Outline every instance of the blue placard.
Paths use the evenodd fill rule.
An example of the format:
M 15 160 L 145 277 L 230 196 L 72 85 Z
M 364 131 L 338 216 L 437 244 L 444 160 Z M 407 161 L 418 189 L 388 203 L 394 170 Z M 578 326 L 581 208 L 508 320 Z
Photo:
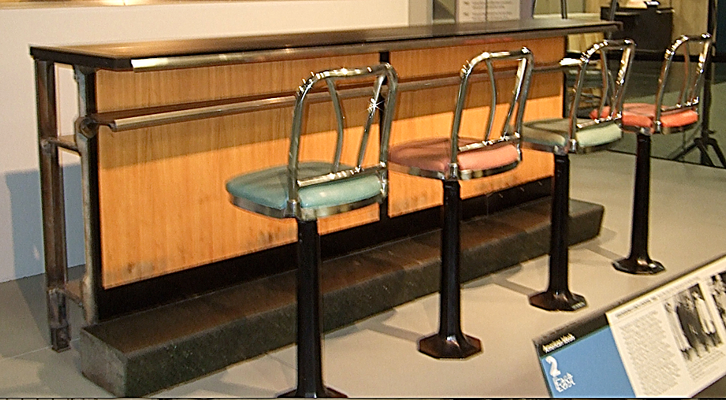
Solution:
M 557 398 L 590 397 L 608 397 L 633 398 L 635 395 L 627 375 L 608 325 L 581 337 L 576 337 L 572 334 L 567 333 L 562 335 L 553 342 L 556 349 L 546 353 L 540 351 L 540 362 L 551 396 Z

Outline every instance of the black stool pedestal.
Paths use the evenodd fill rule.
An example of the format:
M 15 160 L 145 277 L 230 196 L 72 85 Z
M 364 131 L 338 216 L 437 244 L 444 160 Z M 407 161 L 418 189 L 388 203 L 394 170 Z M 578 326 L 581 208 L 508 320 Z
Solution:
M 442 264 L 441 272 L 439 317 L 440 327 L 438 333 L 419 340 L 418 347 L 420 352 L 435 358 L 444 358 L 461 359 L 469 357 L 481 351 L 481 344 L 479 340 L 470 336 L 463 334 L 461 327 L 460 308 L 460 228 L 461 214 L 460 185 L 458 180 L 443 180 L 444 190 L 444 220 L 442 234 L 441 260 Z
M 479 339 L 464 334 L 460 332 L 449 337 L 442 336 L 441 334 L 436 334 L 420 339 L 418 343 L 418 350 L 422 353 L 438 359 L 446 358 L 451 359 L 464 359 L 481 352 L 481 343 Z
M 559 291 L 550 289 L 546 291 L 530 296 L 529 301 L 531 305 L 549 311 L 574 311 L 587 306 L 585 298 L 581 295 L 575 294 L 568 290 Z
M 637 147 L 635 181 L 630 255 L 626 258 L 613 262 L 613 265 L 617 270 L 633 274 L 654 274 L 666 270 L 660 262 L 650 259 L 648 252 L 649 216 L 650 170 L 651 136 L 643 134 L 637 134 Z
M 342 393 L 324 386 L 322 376 L 321 333 L 321 309 L 320 274 L 319 267 L 321 262 L 320 255 L 320 238 L 318 232 L 317 221 L 298 221 L 298 240 L 297 305 L 297 388 L 279 397 L 317 398 L 322 397 L 348 397 Z
M 531 305 L 550 311 L 573 311 L 585 307 L 587 304 L 583 296 L 571 292 L 568 287 L 568 272 L 569 196 L 569 159 L 567 155 L 555 155 L 554 185 L 552 203 L 549 272 L 549 285 L 547 291 L 530 296 L 529 301 Z

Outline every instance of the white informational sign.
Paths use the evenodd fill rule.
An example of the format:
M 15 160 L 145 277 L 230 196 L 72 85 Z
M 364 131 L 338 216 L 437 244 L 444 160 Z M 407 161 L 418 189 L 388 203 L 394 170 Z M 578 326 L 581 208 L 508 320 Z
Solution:
M 606 313 L 607 320 L 624 367 L 636 397 L 691 397 L 724 375 L 726 368 L 726 256 L 662 287 Z
M 520 0 L 457 0 L 457 5 L 456 9 L 457 13 L 456 18 L 456 22 L 477 22 L 494 21 L 515 20 L 520 19 Z

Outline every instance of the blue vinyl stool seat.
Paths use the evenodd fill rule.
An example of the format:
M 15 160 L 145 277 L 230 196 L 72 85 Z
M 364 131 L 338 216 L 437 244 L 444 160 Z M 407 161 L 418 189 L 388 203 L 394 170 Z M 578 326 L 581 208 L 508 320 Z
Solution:
M 287 164 L 245 174 L 228 179 L 226 186 L 232 203 L 243 209 L 274 218 L 296 218 L 298 235 L 297 302 L 297 388 L 281 396 L 310 398 L 325 397 L 346 397 L 341 393 L 324 386 L 322 374 L 321 335 L 322 330 L 320 276 L 320 237 L 316 219 L 353 210 L 383 201 L 388 192 L 387 171 L 388 143 L 397 95 L 398 78 L 394 69 L 387 62 L 373 66 L 349 69 L 345 68 L 315 73 L 297 89 Z M 303 119 L 311 93 L 317 83 L 327 87 L 337 122 L 337 141 L 332 161 L 299 161 Z M 352 88 L 353 93 L 344 98 L 363 97 L 361 86 L 372 81 L 371 97 L 364 110 L 367 117 L 362 130 L 356 165 L 348 165 L 341 162 L 344 138 L 347 134 L 341 98 L 343 91 Z M 380 116 L 378 125 L 379 157 L 373 165 L 364 165 L 365 155 L 371 135 L 371 130 L 376 114 Z M 338 85 L 340 80 L 352 84 L 341 89 Z M 317 102 L 324 93 L 316 92 Z M 385 84 L 388 93 L 382 92 Z
M 526 140 L 529 144 L 544 146 L 552 148 L 564 148 L 567 146 L 568 138 L 564 133 L 568 131 L 569 119 L 556 118 L 554 119 L 541 120 L 525 123 L 525 129 L 527 134 Z M 603 124 L 598 126 L 594 126 L 589 129 L 578 131 L 575 135 L 575 142 L 579 148 L 586 149 L 592 149 L 610 145 L 618 141 L 622 138 L 622 131 L 617 124 Z M 577 124 L 581 126 L 589 120 L 582 119 L 578 119 Z
M 290 200 L 287 178 L 288 172 L 286 166 L 279 166 L 236 177 L 227 182 L 226 188 L 232 198 L 233 203 L 242 208 L 254 208 L 254 204 L 263 209 L 262 214 L 279 218 L 283 218 L 287 205 Z M 376 175 L 364 175 L 351 178 L 346 180 L 315 185 L 299 189 L 298 193 L 302 214 L 313 214 L 318 217 L 325 216 L 327 210 L 346 205 L 362 203 L 373 204 L 385 191 L 383 183 Z M 333 169 L 333 164 L 325 162 L 302 162 L 298 164 L 299 178 L 305 179 L 328 174 Z M 352 170 L 355 168 L 341 163 L 340 170 Z
M 549 285 L 546 291 L 530 296 L 529 300 L 531 305 L 550 311 L 574 311 L 587 305 L 583 296 L 571 292 L 568 285 L 569 177 L 569 153 L 587 153 L 608 148 L 622 138 L 622 132 L 618 124 L 622 116 L 622 107 L 626 84 L 634 54 L 635 45 L 631 40 L 617 41 L 607 40 L 593 45 L 582 54 L 577 64 L 577 78 L 567 118 L 558 118 L 530 121 L 523 123 L 522 134 L 523 147 L 554 154 L 554 170 L 551 222 L 549 273 Z M 596 119 L 582 119 L 577 117 L 586 81 L 591 80 L 593 75 L 599 75 L 601 79 L 601 94 Z M 609 69 L 608 55 L 612 52 L 621 52 L 617 76 L 613 77 Z M 599 54 L 599 61 L 593 58 Z

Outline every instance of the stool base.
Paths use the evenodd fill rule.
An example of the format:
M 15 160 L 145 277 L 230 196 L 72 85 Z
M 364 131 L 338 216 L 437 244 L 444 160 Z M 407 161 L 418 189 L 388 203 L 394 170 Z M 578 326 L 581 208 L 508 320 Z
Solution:
M 574 311 L 587 306 L 586 300 L 583 296 L 573 293 L 568 290 L 560 291 L 549 290 L 544 292 L 533 295 L 528 298 L 531 305 L 549 311 Z
M 420 339 L 418 343 L 418 350 L 422 353 L 437 359 L 464 359 L 481 352 L 481 343 L 479 339 L 461 333 L 448 337 L 444 337 L 436 334 Z
M 612 262 L 614 268 L 620 271 L 635 274 L 655 274 L 665 270 L 664 266 L 660 262 L 652 260 L 648 256 L 644 257 L 631 257 Z
M 306 393 L 300 389 L 296 389 L 279 395 L 278 398 L 347 398 L 347 395 L 327 387 L 323 387 L 323 388 L 314 392 L 310 393 Z

